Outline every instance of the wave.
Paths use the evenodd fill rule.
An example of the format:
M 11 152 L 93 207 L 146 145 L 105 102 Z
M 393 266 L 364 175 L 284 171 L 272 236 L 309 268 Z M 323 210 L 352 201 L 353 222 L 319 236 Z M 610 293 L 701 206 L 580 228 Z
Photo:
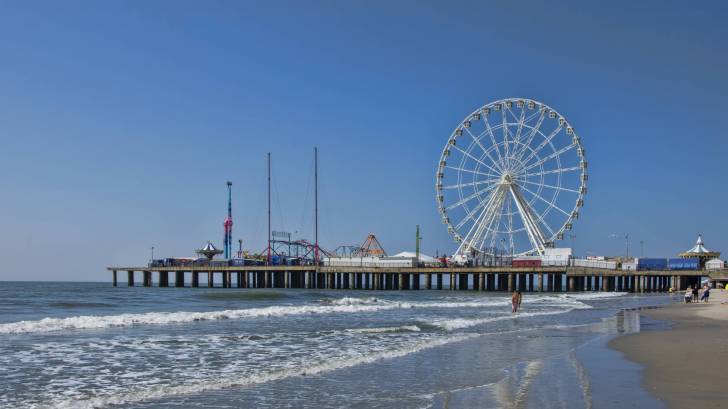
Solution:
M 134 314 L 126 314 L 102 316 L 78 316 L 62 318 L 44 318 L 40 320 L 15 322 L 11 323 L 0 324 L 0 334 L 16 334 L 54 332 L 67 330 L 98 329 L 144 325 L 182 324 L 203 321 L 274 317 L 298 315 L 373 312 L 385 310 L 416 308 L 474 308 L 502 305 L 506 305 L 504 301 L 492 302 L 456 302 L 452 303 L 424 302 L 393 302 L 389 301 L 370 303 L 352 303 L 340 305 L 326 305 L 274 306 L 246 309 L 225 310 L 201 312 L 154 312 Z
M 159 385 L 137 389 L 124 393 L 108 396 L 99 396 L 87 399 L 65 399 L 35 406 L 39 408 L 52 408 L 69 409 L 97 408 L 146 401 L 180 395 L 198 394 L 206 391 L 249 386 L 288 378 L 323 374 L 332 371 L 404 356 L 451 343 L 462 341 L 480 336 L 476 334 L 469 334 L 437 339 L 420 341 L 403 348 L 377 352 L 365 355 L 357 355 L 338 359 L 328 360 L 303 367 L 281 370 L 269 373 L 246 376 L 245 374 L 230 375 L 223 378 L 195 381 L 179 385 Z
M 446 331 L 453 331 L 458 329 L 462 329 L 480 325 L 492 322 L 508 320 L 514 320 L 519 318 L 523 318 L 536 316 L 553 315 L 561 314 L 573 311 L 573 308 L 560 310 L 550 311 L 529 312 L 504 315 L 484 318 L 473 318 L 475 319 L 459 318 L 441 319 L 424 322 L 424 324 L 434 326 L 442 329 Z
M 342 297 L 344 298 L 323 301 L 326 305 L 282 305 L 244 309 L 234 309 L 200 312 L 165 312 L 131 313 L 115 315 L 95 315 L 58 318 L 47 317 L 39 320 L 32 320 L 0 324 L 0 334 L 16 334 L 54 332 L 68 330 L 99 329 L 145 325 L 185 324 L 200 321 L 278 317 L 300 315 L 348 313 L 364 313 L 398 309 L 482 308 L 489 307 L 500 307 L 509 305 L 510 301 L 507 297 L 489 298 L 480 301 L 408 302 L 393 301 L 371 297 Z M 566 295 L 524 298 L 524 303 L 544 303 L 572 309 L 583 309 L 592 307 L 579 301 L 618 296 L 625 293 L 606 293 L 612 295 L 590 294 Z
M 381 333 L 404 332 L 420 332 L 421 328 L 416 325 L 401 325 L 403 326 L 389 327 L 360 328 L 346 330 L 349 332 L 358 333 Z

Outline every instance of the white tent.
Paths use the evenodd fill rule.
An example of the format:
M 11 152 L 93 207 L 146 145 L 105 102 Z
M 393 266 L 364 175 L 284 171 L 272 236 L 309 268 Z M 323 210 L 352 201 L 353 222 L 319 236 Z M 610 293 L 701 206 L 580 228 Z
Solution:
M 436 259 L 430 256 L 420 253 L 419 258 L 419 262 L 427 264 L 432 263 L 437 263 Z M 415 252 L 401 252 L 390 257 L 397 258 L 416 258 L 417 256 Z
M 725 268 L 725 262 L 722 260 L 716 258 L 708 261 L 706 263 L 705 268 L 709 270 L 716 270 Z

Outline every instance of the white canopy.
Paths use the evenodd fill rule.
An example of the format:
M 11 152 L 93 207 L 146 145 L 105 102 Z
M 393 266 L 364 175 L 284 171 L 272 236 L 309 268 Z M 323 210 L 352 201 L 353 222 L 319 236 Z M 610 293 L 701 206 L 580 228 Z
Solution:
M 685 253 L 703 254 L 707 253 L 711 253 L 712 252 L 707 249 L 706 249 L 703 242 L 702 235 L 699 235 L 695 246 Z
M 419 257 L 419 261 L 425 263 L 433 263 L 438 261 L 434 258 L 430 256 L 420 253 Z M 413 258 L 416 258 L 417 256 L 415 252 L 408 252 L 404 251 L 406 252 L 401 252 L 391 257 Z
M 723 269 L 725 265 L 724 261 L 717 258 L 710 260 L 706 262 L 706 268 L 709 269 Z

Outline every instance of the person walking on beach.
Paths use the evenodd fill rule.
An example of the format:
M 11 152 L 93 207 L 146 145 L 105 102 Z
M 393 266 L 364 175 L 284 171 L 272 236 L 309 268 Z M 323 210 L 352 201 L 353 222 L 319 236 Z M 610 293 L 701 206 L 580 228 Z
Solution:
M 692 293 L 692 301 L 693 303 L 697 303 L 699 301 L 698 298 L 699 293 L 698 286 L 697 284 L 693 286 Z
M 701 299 L 701 301 L 708 302 L 710 293 L 710 288 L 707 284 L 704 288 L 703 293 Z
M 518 312 L 519 309 L 522 301 L 522 296 L 520 292 L 521 291 L 515 291 L 512 296 L 512 312 L 514 313 Z

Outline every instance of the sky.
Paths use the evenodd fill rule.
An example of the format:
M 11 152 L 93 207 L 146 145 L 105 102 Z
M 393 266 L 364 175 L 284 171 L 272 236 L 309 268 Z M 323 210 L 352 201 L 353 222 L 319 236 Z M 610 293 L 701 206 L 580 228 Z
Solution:
M 155 246 L 155 257 L 190 256 L 209 239 L 221 248 L 227 205 L 226 181 L 233 181 L 233 239 L 254 252 L 266 247 L 266 153 L 272 154 L 272 229 L 294 232 L 295 236 L 313 239 L 313 148 L 319 147 L 319 239 L 323 248 L 360 244 L 373 232 L 389 253 L 415 249 L 415 226 L 420 224 L 423 253 L 452 253 L 457 247 L 439 218 L 435 200 L 435 169 L 447 138 L 467 114 L 490 101 L 510 97 L 532 98 L 556 108 L 579 130 L 589 163 L 589 191 L 573 233 L 577 255 L 624 255 L 628 233 L 631 254 L 668 257 L 691 247 L 701 232 L 709 249 L 728 253 L 725 154 L 728 143 L 725 132 L 728 55 L 725 51 L 727 6 L 720 2 L 648 1 L 585 2 L 581 1 L 449 2 L 403 1 L 104 1 L 5 1 L 0 4 L 0 267 L 0 280 L 109 281 L 108 265 L 143 265 Z

